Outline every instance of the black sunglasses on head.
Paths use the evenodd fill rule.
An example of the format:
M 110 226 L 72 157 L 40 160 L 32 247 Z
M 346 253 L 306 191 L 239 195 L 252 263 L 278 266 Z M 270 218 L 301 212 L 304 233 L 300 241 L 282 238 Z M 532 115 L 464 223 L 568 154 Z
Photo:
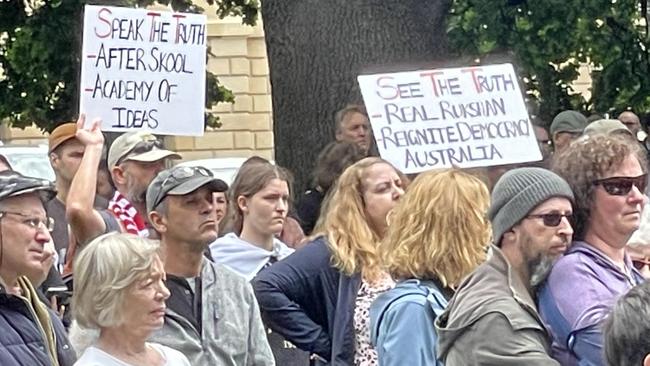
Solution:
M 538 218 L 542 219 L 545 226 L 551 227 L 555 227 L 559 225 L 565 216 L 569 221 L 572 217 L 572 213 L 567 214 L 555 213 L 547 213 L 545 214 L 533 214 L 526 216 L 529 218 Z
M 136 155 L 142 154 L 153 150 L 157 148 L 158 149 L 163 149 L 162 141 L 155 139 L 147 140 L 138 142 L 134 147 L 125 154 L 117 163 L 118 165 L 127 158 L 131 156 Z
M 612 177 L 593 181 L 593 185 L 600 185 L 608 194 L 618 196 L 624 196 L 629 194 L 633 186 L 636 186 L 641 193 L 644 193 L 647 185 L 647 174 L 644 174 L 637 177 Z
M 156 195 L 151 208 L 156 208 L 160 203 L 169 190 L 173 189 L 173 187 L 194 176 L 213 177 L 212 173 L 209 169 L 202 167 L 196 167 L 178 166 L 171 169 L 169 176 L 167 177 L 161 182 L 161 186 Z M 167 188 L 168 186 L 172 186 L 172 188 Z

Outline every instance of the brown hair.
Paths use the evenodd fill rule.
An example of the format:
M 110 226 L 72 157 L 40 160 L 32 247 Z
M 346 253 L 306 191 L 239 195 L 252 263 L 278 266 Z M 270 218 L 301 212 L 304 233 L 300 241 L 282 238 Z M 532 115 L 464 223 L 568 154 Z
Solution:
M 272 164 L 266 160 L 262 161 L 258 160 L 252 162 L 247 160 L 240 168 L 232 184 L 228 193 L 229 199 L 229 212 L 232 212 L 232 230 L 240 236 L 243 225 L 243 214 L 237 202 L 238 197 L 243 196 L 248 198 L 260 191 L 273 179 L 279 179 L 287 182 L 289 190 L 290 198 L 293 191 L 292 185 L 294 180 L 291 175 L 286 169 Z
M 317 164 L 313 174 L 314 176 L 314 184 L 322 189 L 323 193 L 327 192 L 334 183 L 347 167 L 364 158 L 364 153 L 356 143 L 334 141 L 327 145 L 320 153 L 317 160 Z

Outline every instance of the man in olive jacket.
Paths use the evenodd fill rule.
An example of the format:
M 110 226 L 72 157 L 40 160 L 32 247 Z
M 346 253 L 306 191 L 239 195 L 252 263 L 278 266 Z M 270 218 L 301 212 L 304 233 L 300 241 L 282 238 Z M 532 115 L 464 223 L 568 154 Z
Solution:
M 549 356 L 550 336 L 539 315 L 533 297 L 534 289 L 548 274 L 553 263 L 568 247 L 573 231 L 568 219 L 572 213 L 573 194 L 568 184 L 556 174 L 542 168 L 518 168 L 510 171 L 503 175 L 493 189 L 488 215 L 493 226 L 493 236 L 495 245 L 491 247 L 492 256 L 463 281 L 443 314 L 436 319 L 436 327 L 438 334 L 438 355 L 446 366 L 466 365 L 560 365 Z

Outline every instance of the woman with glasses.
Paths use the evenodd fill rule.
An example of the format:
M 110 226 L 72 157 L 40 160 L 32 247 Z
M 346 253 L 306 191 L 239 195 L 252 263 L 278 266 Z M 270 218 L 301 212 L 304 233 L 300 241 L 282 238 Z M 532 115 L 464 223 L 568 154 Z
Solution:
M 377 247 L 381 239 L 385 237 L 388 227 L 388 214 L 395 206 L 404 192 L 405 179 L 391 164 L 381 158 L 365 158 L 347 168 L 337 181 L 323 211 L 322 223 L 315 228 L 315 239 L 288 258 L 260 273 L 254 281 L 257 298 L 271 328 L 284 336 L 298 347 L 317 355 L 332 365 L 377 365 L 377 355 L 370 343 L 369 307 L 373 300 L 381 293 L 393 287 L 393 281 L 382 269 Z
M 386 270 L 397 282 L 396 287 L 380 295 L 373 303 L 370 312 L 372 328 L 371 339 L 378 353 L 379 365 L 386 366 L 398 365 L 423 366 L 437 365 L 435 322 L 437 316 L 441 314 L 462 279 L 484 261 L 491 234 L 487 213 L 490 197 L 487 187 L 481 180 L 457 169 L 421 173 L 412 183 L 391 217 L 391 224 L 379 250 Z
M 626 251 L 626 245 L 633 232 L 639 227 L 642 209 L 647 199 L 644 193 L 647 181 L 646 158 L 640 147 L 627 136 L 595 134 L 584 136 L 573 142 L 561 153 L 553 158 L 552 169 L 567 181 L 575 194 L 575 204 L 573 212 L 574 241 L 568 251 L 554 266 L 546 282 L 540 289 L 538 301 L 541 316 L 551 328 L 553 335 L 553 356 L 563 365 L 605 365 L 602 349 L 603 340 L 601 328 L 615 301 L 632 287 L 642 282 L 643 278 L 633 265 Z
M 277 238 L 284 226 L 289 208 L 291 192 L 291 178 L 289 173 L 284 169 L 265 161 L 243 163 L 229 191 L 233 231 L 218 239 L 210 245 L 210 253 L 213 260 L 226 266 L 250 281 L 263 269 L 289 256 L 294 251 Z M 292 346 L 276 333 L 269 333 L 268 340 L 278 365 L 308 365 L 309 354 Z
M 190 366 L 189 362 L 185 356 L 178 351 L 159 344 L 147 342 L 152 333 L 163 326 L 166 308 L 165 303 L 170 294 L 165 284 L 165 273 L 162 261 L 159 256 L 159 245 L 155 242 L 129 234 L 113 233 L 101 235 L 86 246 L 74 262 L 75 284 L 75 292 L 72 303 L 75 319 L 83 328 L 99 330 L 99 336 L 91 346 L 87 347 L 75 365 L 80 366 L 100 365 L 105 366 L 147 365 L 158 366 Z

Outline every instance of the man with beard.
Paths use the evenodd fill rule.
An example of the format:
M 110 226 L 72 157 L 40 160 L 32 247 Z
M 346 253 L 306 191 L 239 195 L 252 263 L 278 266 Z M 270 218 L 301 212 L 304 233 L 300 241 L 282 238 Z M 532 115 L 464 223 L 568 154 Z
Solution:
M 226 184 L 215 178 L 207 168 L 178 166 L 161 172 L 152 182 L 147 191 L 147 205 L 148 217 L 153 227 L 160 236 L 163 250 L 164 266 L 167 277 L 166 284 L 172 294 L 166 302 L 165 321 L 163 328 L 153 335 L 153 341 L 181 351 L 194 366 L 222 365 L 226 366 L 247 365 L 265 366 L 275 364 L 267 339 L 257 303 L 252 288 L 245 278 L 231 271 L 224 266 L 207 260 L 204 255 L 205 250 L 217 237 L 216 213 L 213 206 L 213 193 L 226 190 Z
M 164 169 L 166 160 L 181 158 L 177 153 L 163 149 L 160 141 L 152 134 L 140 131 L 127 132 L 119 136 L 112 144 L 109 150 L 107 161 L 116 190 L 106 212 L 93 209 L 93 203 L 96 192 L 98 166 L 101 158 L 104 139 L 100 129 L 100 121 L 96 120 L 88 127 L 83 128 L 85 119 L 82 115 L 78 122 L 76 137 L 86 148 L 78 170 L 73 179 L 67 201 L 66 212 L 75 240 L 70 240 L 70 247 L 66 260 L 66 268 L 70 269 L 77 243 L 85 243 L 106 232 L 117 230 L 143 236 L 148 236 L 145 215 L 145 197 L 147 188 L 155 176 Z
M 546 277 L 554 261 L 568 248 L 573 232 L 569 219 L 572 214 L 573 194 L 568 184 L 556 174 L 542 168 L 530 167 L 510 170 L 501 177 L 492 191 L 491 204 L 488 215 L 493 227 L 493 244 L 491 257 L 468 276 L 459 287 L 444 313 L 435 320 L 438 334 L 438 353 L 441 361 L 446 365 L 559 365 L 549 355 L 549 336 L 533 300 L 535 287 Z
M 554 160 L 552 169 L 567 181 L 575 195 L 574 220 L 575 236 L 570 249 L 555 265 L 539 293 L 539 308 L 541 316 L 549 326 L 553 336 L 553 357 L 563 365 L 604 365 L 602 327 L 616 300 L 630 289 L 643 281 L 641 274 L 634 268 L 627 252 L 627 241 L 640 224 L 641 213 L 647 198 L 643 193 L 647 183 L 647 165 L 645 155 L 638 144 L 630 143 L 630 136 L 611 134 L 586 135 L 575 141 Z

